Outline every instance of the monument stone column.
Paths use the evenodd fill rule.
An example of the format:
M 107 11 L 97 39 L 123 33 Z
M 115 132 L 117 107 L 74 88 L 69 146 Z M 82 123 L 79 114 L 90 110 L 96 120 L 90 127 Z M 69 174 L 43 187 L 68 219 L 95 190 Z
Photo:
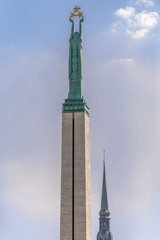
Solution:
M 89 121 L 89 109 L 83 97 L 82 90 L 82 23 L 84 20 L 83 14 L 77 6 L 74 10 L 69 19 L 71 23 L 71 34 L 69 42 L 70 43 L 69 56 L 69 90 L 68 97 L 63 105 L 62 112 L 62 146 L 61 169 L 61 209 L 60 232 L 60 240 L 91 240 L 91 192 L 90 169 L 90 144 Z M 75 32 L 74 21 L 74 17 L 79 17 L 79 32 Z

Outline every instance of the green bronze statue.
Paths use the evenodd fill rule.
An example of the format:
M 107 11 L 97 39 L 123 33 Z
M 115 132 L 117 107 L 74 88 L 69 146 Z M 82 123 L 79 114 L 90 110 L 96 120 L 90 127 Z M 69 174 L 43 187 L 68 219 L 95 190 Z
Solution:
M 73 13 L 71 13 L 69 20 L 72 24 L 70 40 L 69 41 L 70 45 L 69 54 L 69 90 L 68 97 L 63 104 L 63 112 L 86 112 L 89 116 L 89 108 L 83 97 L 82 90 L 82 22 L 84 21 L 83 12 L 80 12 L 80 8 L 76 6 Z M 79 32 L 75 32 L 75 24 L 73 19 L 76 17 L 79 17 Z
M 70 16 L 70 21 L 72 24 L 71 34 L 69 42 L 70 43 L 69 58 L 69 91 L 68 98 L 71 99 L 78 99 L 82 98 L 82 23 L 84 20 L 83 14 L 82 17 L 79 22 L 79 32 L 75 32 L 75 27 L 73 19 Z

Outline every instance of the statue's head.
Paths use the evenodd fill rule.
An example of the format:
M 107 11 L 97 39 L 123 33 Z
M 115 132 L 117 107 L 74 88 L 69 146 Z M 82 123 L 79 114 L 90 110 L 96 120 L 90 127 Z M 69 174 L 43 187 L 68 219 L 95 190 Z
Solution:
M 74 40 L 75 39 L 78 39 L 80 34 L 77 32 L 76 31 L 73 35 Z

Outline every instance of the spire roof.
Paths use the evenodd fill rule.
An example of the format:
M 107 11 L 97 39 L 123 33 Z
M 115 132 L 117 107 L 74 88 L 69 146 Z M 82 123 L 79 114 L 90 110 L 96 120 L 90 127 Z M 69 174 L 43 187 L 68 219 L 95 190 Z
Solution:
M 106 180 L 105 165 L 105 161 L 104 159 L 103 170 L 103 180 L 102 189 L 101 204 L 101 209 L 99 214 L 102 215 L 109 216 L 110 214 L 109 210 L 108 209 L 108 202 L 107 191 Z
M 108 209 L 108 203 L 107 190 L 106 181 L 105 164 L 105 150 L 104 152 L 104 156 L 103 173 L 103 181 L 102 188 L 101 205 L 101 209 L 99 213 L 100 216 L 99 221 L 99 231 L 97 235 L 97 240 L 113 240 L 112 234 L 110 230 L 110 213 Z

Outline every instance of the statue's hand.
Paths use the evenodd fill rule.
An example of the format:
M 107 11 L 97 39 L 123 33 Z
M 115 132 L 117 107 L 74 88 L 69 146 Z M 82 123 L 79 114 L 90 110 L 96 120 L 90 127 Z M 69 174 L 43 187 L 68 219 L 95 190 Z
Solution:
M 80 22 L 84 22 L 84 18 L 83 16 L 80 20 Z
M 69 21 L 73 23 L 74 22 L 72 18 L 70 16 Z

